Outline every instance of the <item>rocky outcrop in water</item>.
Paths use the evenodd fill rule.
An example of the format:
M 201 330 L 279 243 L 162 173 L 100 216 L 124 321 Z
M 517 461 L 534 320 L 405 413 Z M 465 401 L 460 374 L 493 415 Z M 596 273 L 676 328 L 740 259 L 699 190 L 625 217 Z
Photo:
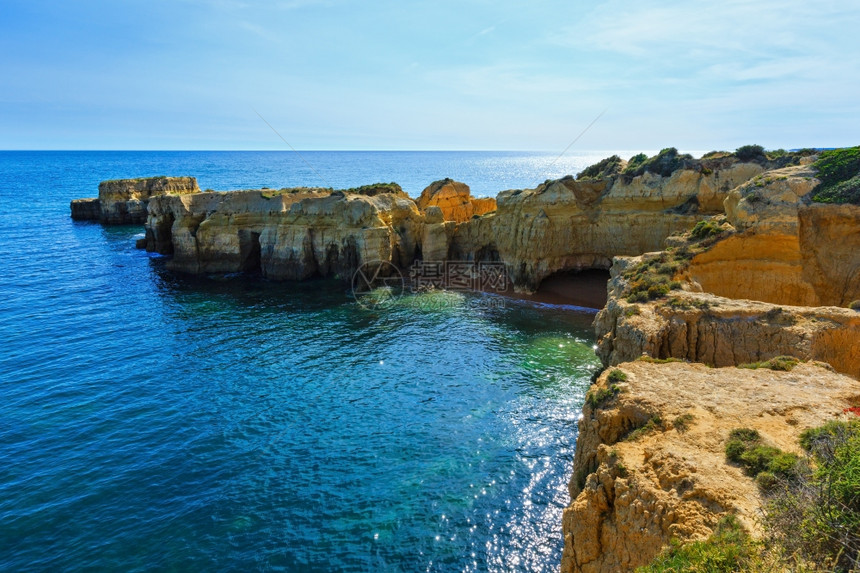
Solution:
M 638 254 L 661 248 L 667 237 L 689 229 L 708 215 L 721 211 L 732 189 L 763 173 L 769 164 L 765 159 L 743 160 L 729 153 L 697 161 L 670 149 L 652 158 L 634 157 L 629 163 L 614 157 L 584 171 L 579 177 L 548 181 L 534 189 L 502 191 L 496 199 L 471 197 L 468 185 L 445 178 L 428 186 L 417 200 L 410 199 L 394 184 L 376 185 L 339 193 L 342 200 L 328 199 L 333 191 L 318 189 L 304 196 L 300 190 L 285 193 L 262 190 L 254 197 L 245 192 L 205 194 L 189 201 L 169 198 L 153 202 L 147 222 L 147 240 L 141 241 L 149 250 L 175 255 L 171 267 L 188 272 L 238 272 L 256 269 L 257 241 L 260 245 L 261 272 L 270 278 L 301 279 L 319 275 L 341 274 L 372 255 L 406 269 L 415 259 L 504 262 L 515 290 L 531 293 L 553 274 L 594 268 L 608 269 L 614 256 Z M 144 200 L 129 191 L 149 187 L 140 183 L 105 182 L 100 200 L 101 218 L 106 221 L 138 221 Z M 356 229 L 353 210 L 364 208 L 374 212 Z M 91 204 L 74 205 L 73 209 L 82 216 L 94 212 Z M 167 197 L 197 188 L 164 188 Z M 252 198 L 271 196 L 264 204 Z M 410 212 L 403 225 L 398 226 L 406 211 Z M 397 201 L 373 198 L 397 196 Z M 349 254 L 364 249 L 362 257 Z
M 165 195 L 151 200 L 146 228 L 146 250 L 173 255 L 167 266 L 174 270 L 196 274 L 241 272 L 258 273 L 275 280 L 303 280 L 314 276 L 350 278 L 359 265 L 369 262 L 387 262 L 397 266 L 406 266 L 414 260 L 424 219 L 413 201 L 396 186 L 376 186 L 355 191 L 334 192 L 324 189 L 287 189 L 275 192 L 241 191 L 187 195 Z
M 167 194 L 183 194 L 196 193 L 200 191 L 195 177 L 152 177 L 148 178 L 110 180 L 101 182 L 99 186 L 99 197 L 95 199 L 80 199 L 71 201 L 71 217 L 76 220 L 97 220 L 104 224 L 116 225 L 123 224 L 143 224 L 147 218 L 147 207 L 151 198 Z

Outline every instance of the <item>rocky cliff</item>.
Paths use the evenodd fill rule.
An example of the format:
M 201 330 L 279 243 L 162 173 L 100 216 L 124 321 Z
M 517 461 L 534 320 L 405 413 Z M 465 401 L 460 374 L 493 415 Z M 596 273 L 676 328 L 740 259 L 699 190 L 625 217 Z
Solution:
M 565 550 L 562 570 L 596 572 L 627 571 L 649 562 L 672 538 L 681 542 L 708 537 L 722 515 L 733 513 L 755 534 L 763 501 L 755 482 L 726 460 L 724 450 L 729 431 L 745 426 L 758 430 L 769 444 L 795 452 L 800 431 L 849 414 L 844 409 L 860 405 L 860 312 L 845 307 L 859 296 L 860 206 L 815 203 L 816 171 L 807 164 L 764 172 L 732 190 L 725 199 L 725 215 L 700 222 L 691 233 L 667 239 L 667 250 L 631 257 L 617 257 L 612 265 L 608 304 L 595 318 L 599 357 L 608 368 L 589 392 L 584 407 L 570 487 L 572 500 L 564 515 Z M 785 355 L 795 358 L 776 363 L 767 361 Z
M 241 272 L 259 273 L 268 278 L 300 280 L 316 276 L 337 276 L 348 278 L 365 262 L 388 262 L 398 266 L 408 265 L 414 260 L 423 219 L 414 202 L 396 186 L 375 186 L 359 190 L 334 192 L 323 189 L 285 189 L 277 192 L 247 191 L 160 196 L 151 199 L 146 229 L 146 250 L 174 255 L 167 266 L 175 270 L 191 273 L 218 273 Z
M 639 254 L 661 248 L 667 236 L 689 229 L 704 217 L 718 210 L 731 189 L 763 171 L 759 164 L 735 162 L 709 172 L 682 168 L 666 176 L 649 172 L 633 177 L 616 175 L 594 180 L 577 180 L 570 177 L 544 183 L 535 189 L 504 191 L 498 195 L 496 212 L 457 225 L 451 237 L 450 253 L 451 259 L 474 260 L 502 260 L 508 266 L 514 286 L 520 291 L 536 290 L 543 280 L 557 272 L 595 268 L 609 269 L 613 256 Z
M 673 538 L 681 542 L 708 537 L 722 516 L 733 513 L 753 533 L 758 529 L 762 499 L 756 483 L 737 466 L 726 462 L 725 446 L 730 430 L 744 426 L 758 430 L 768 443 L 787 451 L 798 452 L 797 439 L 801 431 L 835 418 L 853 416 L 843 411 L 860 400 L 860 382 L 831 371 L 826 364 L 802 363 L 788 373 L 766 369 L 717 368 L 679 362 L 660 364 L 637 361 L 624 363 L 604 373 L 590 391 L 579 426 L 573 477 L 570 486 L 572 503 L 564 510 L 563 527 L 565 542 L 561 571 L 592 573 L 630 571 L 652 560 Z
M 372 255 L 406 268 L 417 258 L 428 260 L 502 261 L 506 265 L 515 291 L 534 292 L 552 274 L 596 268 L 609 269 L 614 256 L 635 255 L 661 248 L 666 237 L 687 230 L 709 215 L 720 211 L 733 189 L 762 174 L 770 164 L 763 158 L 744 159 L 731 154 L 718 154 L 698 161 L 668 148 L 653 158 L 633 157 L 629 163 L 614 157 L 584 171 L 579 177 L 548 181 L 534 189 L 502 191 L 496 199 L 472 197 L 468 185 L 448 179 L 433 182 L 413 201 L 394 184 L 378 185 L 332 194 L 332 190 L 292 190 L 205 194 L 190 200 L 167 198 L 151 202 L 145 245 L 151 250 L 174 255 L 173 268 L 193 273 L 242 271 L 256 268 L 258 241 L 261 272 L 270 278 L 301 279 L 317 275 L 344 274 Z M 177 178 L 107 182 L 100 185 L 99 216 L 105 222 L 139 221 L 143 207 L 156 195 L 172 196 L 196 192 L 196 182 Z M 95 205 L 75 202 L 72 207 L 77 216 L 91 218 Z
M 95 199 L 80 199 L 71 201 L 71 217 L 76 220 L 97 220 L 104 224 L 143 224 L 147 218 L 147 206 L 151 198 L 167 194 L 179 194 L 198 193 L 200 190 L 194 177 L 152 177 L 133 179 L 111 180 L 101 182 L 99 186 L 99 197 Z
M 609 267 L 613 256 L 639 253 L 660 247 L 668 235 L 689 229 L 723 201 L 733 187 L 763 171 L 757 163 L 729 162 L 722 168 L 708 172 L 683 168 L 665 176 L 648 172 L 634 177 L 614 176 L 598 180 L 578 181 L 572 178 L 550 181 L 532 190 L 504 191 L 495 199 L 473 199 L 467 185 L 448 179 L 431 183 L 414 202 L 395 185 L 392 192 L 371 193 L 372 185 L 357 191 L 285 190 L 267 198 L 267 193 L 250 191 L 155 197 L 151 202 L 147 224 L 147 249 L 175 255 L 170 267 L 190 273 L 239 272 L 255 267 L 243 253 L 256 251 L 256 241 L 260 243 L 262 273 L 272 279 L 302 279 L 310 277 L 349 274 L 361 261 L 380 260 L 408 268 L 416 257 L 431 260 L 503 261 L 517 290 L 534 292 L 543 280 L 555 272 Z
M 482 215 L 496 210 L 496 200 L 492 198 L 472 198 L 469 186 L 464 183 L 454 181 L 450 179 L 444 179 L 433 183 L 423 190 L 417 201 L 418 208 L 424 212 L 430 207 L 439 207 L 443 221 L 452 221 L 456 223 L 462 223 L 478 215 Z

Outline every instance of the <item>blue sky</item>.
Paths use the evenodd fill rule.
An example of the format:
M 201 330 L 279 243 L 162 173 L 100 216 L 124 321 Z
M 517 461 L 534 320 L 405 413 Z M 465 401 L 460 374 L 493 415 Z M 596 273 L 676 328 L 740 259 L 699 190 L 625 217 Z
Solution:
M 476 0 L 394 1 L 284 0 L 257 4 L 238 0 L 58 2 L 2 0 L 0 14 L 0 149 L 285 149 L 284 145 L 256 114 L 256 109 L 297 149 L 457 149 L 562 150 L 602 111 L 607 110 L 573 149 L 732 149 L 747 142 L 782 147 L 857 145 L 860 139 L 860 2 L 759 1 L 607 1 L 601 2 Z

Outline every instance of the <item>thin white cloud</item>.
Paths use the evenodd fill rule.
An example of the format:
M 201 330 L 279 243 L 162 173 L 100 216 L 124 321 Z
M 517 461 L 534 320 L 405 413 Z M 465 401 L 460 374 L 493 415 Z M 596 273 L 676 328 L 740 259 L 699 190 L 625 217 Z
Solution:
M 279 35 L 257 24 L 247 21 L 242 20 L 237 22 L 236 25 L 240 28 L 249 32 L 267 41 L 279 43 L 282 41 Z

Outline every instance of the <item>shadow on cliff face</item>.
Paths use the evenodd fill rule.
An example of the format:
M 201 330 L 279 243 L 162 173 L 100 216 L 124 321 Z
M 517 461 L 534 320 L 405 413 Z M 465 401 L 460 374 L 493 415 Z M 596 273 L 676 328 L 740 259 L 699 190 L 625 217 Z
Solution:
M 600 269 L 588 269 L 580 271 L 562 271 L 554 274 L 543 280 L 535 293 L 531 294 L 514 293 L 512 290 L 505 294 L 513 297 L 542 303 L 562 305 L 569 305 L 601 310 L 607 303 L 607 284 L 610 278 L 609 271 Z

